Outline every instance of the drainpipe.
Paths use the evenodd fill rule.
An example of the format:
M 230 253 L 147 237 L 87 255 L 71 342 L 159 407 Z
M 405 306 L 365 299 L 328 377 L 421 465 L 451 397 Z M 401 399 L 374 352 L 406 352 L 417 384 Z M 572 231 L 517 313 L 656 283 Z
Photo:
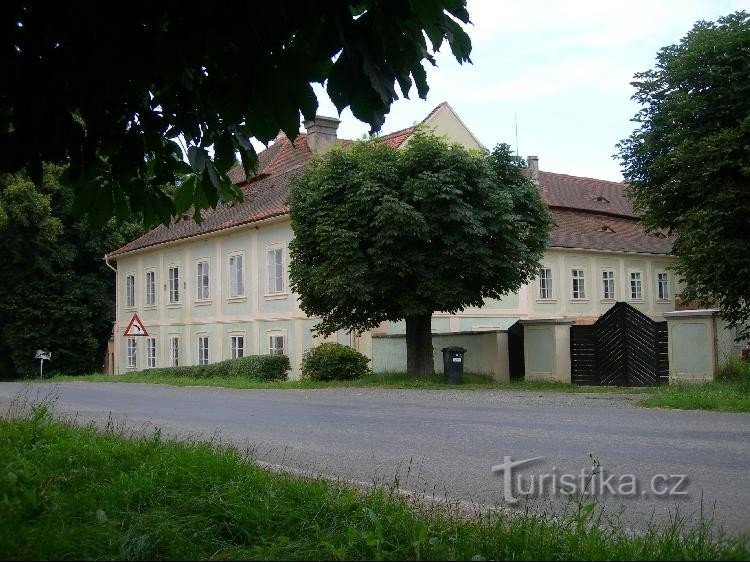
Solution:
M 117 317 L 119 308 L 118 305 L 119 292 L 118 283 L 118 270 L 109 263 L 107 253 L 103 257 L 104 264 L 115 273 L 115 320 L 113 328 L 114 355 L 114 359 L 112 367 L 112 374 L 119 374 L 119 338 L 117 332 Z

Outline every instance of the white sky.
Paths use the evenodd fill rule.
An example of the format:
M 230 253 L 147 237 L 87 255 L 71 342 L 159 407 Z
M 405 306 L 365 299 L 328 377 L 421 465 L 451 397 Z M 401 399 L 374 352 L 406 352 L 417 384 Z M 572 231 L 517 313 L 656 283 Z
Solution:
M 458 65 L 446 44 L 438 55 L 438 68 L 428 68 L 429 93 L 426 101 L 420 100 L 413 87 L 410 100 L 401 99 L 394 104 L 382 132 L 393 131 L 419 122 L 437 104 L 447 100 L 481 142 L 489 148 L 502 141 L 516 147 L 514 122 L 517 115 L 519 155 L 539 155 L 542 170 L 618 181 L 622 179 L 618 162 L 612 158 L 616 143 L 630 134 L 635 126 L 630 120 L 639 107 L 629 99 L 635 90 L 630 85 L 633 74 L 653 67 L 657 51 L 662 47 L 679 42 L 697 20 L 711 20 L 741 9 L 750 10 L 750 0 L 630 0 L 623 2 L 595 0 L 469 0 L 469 12 L 474 25 L 467 28 L 473 44 L 472 65 Z M 369 130 L 368 126 L 356 120 L 348 109 L 342 115 L 339 137 L 359 138 Z M 335 116 L 337 112 L 322 88 L 318 88 L 319 114 Z

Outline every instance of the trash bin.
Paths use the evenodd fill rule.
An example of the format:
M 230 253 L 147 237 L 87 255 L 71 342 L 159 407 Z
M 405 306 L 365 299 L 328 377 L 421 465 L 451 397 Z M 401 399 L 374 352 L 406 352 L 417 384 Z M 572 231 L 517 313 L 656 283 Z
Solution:
M 464 355 L 467 349 L 460 347 L 448 347 L 442 348 L 444 367 L 444 371 L 445 379 L 448 384 L 463 384 L 463 375 Z

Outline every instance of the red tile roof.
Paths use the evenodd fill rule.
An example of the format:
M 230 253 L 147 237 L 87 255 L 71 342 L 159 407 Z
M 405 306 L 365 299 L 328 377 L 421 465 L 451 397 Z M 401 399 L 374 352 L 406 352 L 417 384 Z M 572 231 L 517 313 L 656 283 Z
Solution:
M 645 253 L 667 254 L 671 251 L 671 239 L 646 235 L 624 193 L 626 186 L 620 183 L 546 172 L 539 172 L 539 190 L 544 200 L 551 209 L 555 220 L 551 233 L 551 247 L 578 248 Z M 258 173 L 248 180 L 241 165 L 229 171 L 230 178 L 244 192 L 244 201 L 202 211 L 203 222 L 197 225 L 190 216 L 173 221 L 169 228 L 159 226 L 108 255 L 115 256 L 128 252 L 243 225 L 288 213 L 287 201 L 290 178 L 314 157 L 307 144 L 307 135 L 301 132 L 292 144 L 285 135 L 280 135 L 274 143 L 258 155 Z M 398 147 L 412 134 L 414 127 L 409 127 L 381 137 L 391 146 Z M 341 139 L 340 143 L 346 146 L 353 142 Z

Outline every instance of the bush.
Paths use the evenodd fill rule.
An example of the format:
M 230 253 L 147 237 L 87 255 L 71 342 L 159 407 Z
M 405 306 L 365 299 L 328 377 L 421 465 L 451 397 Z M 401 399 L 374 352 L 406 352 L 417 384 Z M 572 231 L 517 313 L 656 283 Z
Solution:
M 285 355 L 252 355 L 241 358 L 227 360 L 217 363 L 203 365 L 171 367 L 165 368 L 149 369 L 142 372 L 156 376 L 175 377 L 211 378 L 235 377 L 243 376 L 263 381 L 269 381 L 286 380 L 290 364 L 289 358 Z
M 359 378 L 369 373 L 368 363 L 369 358 L 345 345 L 334 343 L 324 343 L 304 353 L 302 361 L 302 378 L 317 381 L 344 380 L 351 380 Z

